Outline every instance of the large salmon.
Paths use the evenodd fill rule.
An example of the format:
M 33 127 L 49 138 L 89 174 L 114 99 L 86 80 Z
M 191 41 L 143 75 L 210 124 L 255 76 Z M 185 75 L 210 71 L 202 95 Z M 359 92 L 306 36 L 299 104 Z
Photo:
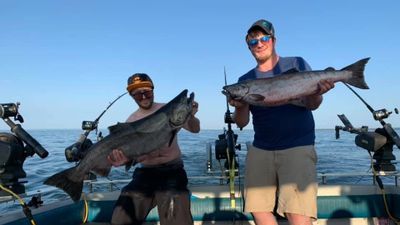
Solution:
M 362 89 L 367 89 L 369 88 L 364 79 L 364 68 L 369 59 L 370 58 L 365 58 L 340 70 L 336 70 L 330 67 L 324 70 L 308 71 L 301 72 L 295 71 L 290 71 L 282 75 L 269 78 L 263 78 L 251 80 L 247 80 L 223 87 L 223 93 L 232 99 L 246 102 L 251 105 L 264 106 L 277 106 L 276 102 L 292 101 L 296 102 L 298 98 L 314 94 L 318 91 L 318 83 L 325 78 L 336 82 L 341 81 Z
M 111 170 L 111 166 L 106 157 L 111 153 L 113 149 L 121 149 L 128 158 L 134 160 L 139 156 L 160 148 L 166 144 L 172 142 L 176 134 L 186 121 L 191 113 L 194 96 L 193 92 L 187 99 L 188 90 L 184 90 L 172 100 L 151 115 L 140 120 L 128 123 L 120 123 L 109 127 L 110 134 L 89 148 L 86 156 L 82 159 L 78 165 L 60 172 L 50 177 L 44 182 L 45 184 L 55 186 L 65 191 L 75 201 L 79 201 L 82 191 L 84 178 L 89 171 L 93 171 L 102 176 L 107 176 Z

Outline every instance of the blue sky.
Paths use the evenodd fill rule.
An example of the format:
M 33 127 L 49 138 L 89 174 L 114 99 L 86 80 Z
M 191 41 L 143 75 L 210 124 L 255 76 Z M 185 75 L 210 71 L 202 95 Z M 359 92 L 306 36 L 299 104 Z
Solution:
M 277 53 L 282 56 L 303 56 L 316 71 L 331 66 L 339 69 L 366 57 L 372 57 L 365 69 L 366 80 L 371 90 L 356 90 L 374 109 L 386 108 L 391 111 L 400 106 L 398 85 L 399 79 L 398 67 L 400 47 L 399 14 L 400 2 L 395 0 L 381 1 L 342 0 L 332 1 L 221 1 L 212 0 L 194 1 L 125 1 L 71 0 L 26 1 L 2 0 L 0 6 L 0 103 L 21 102 L 20 112 L 25 118 L 24 129 L 80 128 L 82 120 L 94 120 L 114 99 L 125 91 L 127 77 L 136 72 L 146 72 L 154 79 L 156 102 L 167 102 L 184 89 L 194 92 L 200 105 L 198 115 L 204 129 L 220 129 L 224 127 L 223 117 L 226 110 L 225 97 L 220 93 L 224 82 L 223 71 L 226 66 L 228 83 L 235 83 L 238 77 L 256 65 L 244 41 L 246 31 L 252 23 L 261 18 L 267 19 L 274 23 L 277 39 Z M 371 113 L 343 84 L 337 83 L 336 88 L 325 95 L 323 104 L 314 114 L 317 128 L 333 128 L 341 123 L 336 114 L 344 113 L 357 128 L 363 125 L 379 128 L 379 123 L 373 120 Z M 129 96 L 125 96 L 113 105 L 100 121 L 100 127 L 104 128 L 124 120 L 138 107 Z M 400 116 L 393 113 L 386 121 L 400 128 Z M 5 123 L 0 123 L 0 129 L 9 129 Z

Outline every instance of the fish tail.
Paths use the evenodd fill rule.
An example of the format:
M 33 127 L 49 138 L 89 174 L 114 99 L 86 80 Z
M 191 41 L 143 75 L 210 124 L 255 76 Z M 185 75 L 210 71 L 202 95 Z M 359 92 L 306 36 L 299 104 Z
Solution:
M 84 177 L 80 178 L 79 177 L 77 182 L 76 179 L 70 179 L 73 177 L 76 178 L 77 173 L 76 168 L 77 167 L 73 167 L 60 172 L 56 174 L 55 174 L 44 181 L 44 184 L 54 186 L 59 188 L 66 192 L 72 199 L 72 200 L 76 202 L 80 199 L 83 187 L 83 183 Z
M 347 80 L 343 81 L 355 87 L 362 89 L 369 89 L 369 88 L 364 78 L 364 72 L 365 66 L 368 61 L 371 58 L 364 58 L 340 70 L 344 71 L 345 70 L 350 71 L 352 72 L 352 76 Z

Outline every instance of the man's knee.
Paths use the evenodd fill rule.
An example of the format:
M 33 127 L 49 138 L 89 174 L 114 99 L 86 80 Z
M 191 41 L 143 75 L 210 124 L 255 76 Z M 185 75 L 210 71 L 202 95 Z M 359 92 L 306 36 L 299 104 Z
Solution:
M 272 212 L 252 212 L 252 214 L 257 225 L 277 225 L 277 222 L 275 217 Z
M 303 215 L 292 213 L 287 213 L 285 214 L 290 224 L 291 225 L 312 225 L 312 219 L 310 217 Z

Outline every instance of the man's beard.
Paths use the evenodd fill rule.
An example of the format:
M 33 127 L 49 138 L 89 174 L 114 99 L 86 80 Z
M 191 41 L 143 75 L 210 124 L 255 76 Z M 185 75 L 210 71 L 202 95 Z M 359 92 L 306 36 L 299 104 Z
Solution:
M 152 101 L 147 105 L 148 104 L 144 105 L 146 104 L 139 104 L 141 103 L 138 104 L 140 108 L 147 110 L 151 108 L 153 104 L 153 101 Z
M 265 55 L 255 55 L 254 53 L 254 58 L 255 56 L 256 60 L 259 64 L 263 64 L 264 63 L 270 59 L 271 59 L 272 55 L 273 54 Z

